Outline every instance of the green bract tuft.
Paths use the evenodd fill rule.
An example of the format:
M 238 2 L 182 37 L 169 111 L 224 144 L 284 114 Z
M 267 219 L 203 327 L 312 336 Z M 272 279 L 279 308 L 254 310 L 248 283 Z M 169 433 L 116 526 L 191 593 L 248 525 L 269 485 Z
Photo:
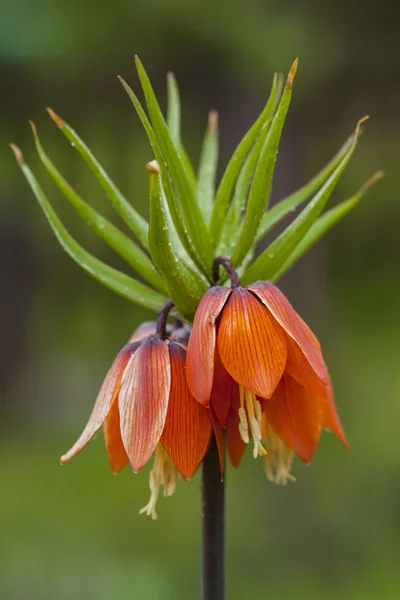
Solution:
M 155 158 L 148 165 L 150 195 L 150 224 L 142 217 L 120 191 L 83 141 L 70 126 L 49 108 L 48 113 L 89 167 L 119 214 L 135 235 L 141 246 L 101 215 L 81 197 L 63 177 L 41 145 L 35 126 L 31 123 L 38 155 L 48 173 L 69 203 L 88 225 L 150 285 L 142 283 L 107 265 L 86 251 L 66 230 L 16 146 L 12 145 L 17 161 L 24 174 L 60 244 L 79 265 L 102 284 L 131 301 L 156 311 L 169 295 L 178 313 L 188 321 L 192 320 L 200 300 L 209 286 L 214 284 L 212 268 L 215 257 L 223 255 L 237 268 L 243 284 L 262 279 L 276 281 L 336 223 L 357 205 L 367 189 L 382 176 L 381 171 L 370 179 L 357 194 L 323 214 L 326 205 L 355 150 L 364 118 L 358 123 L 355 131 L 326 166 L 304 186 L 268 210 L 268 205 L 280 139 L 291 100 L 293 83 L 297 68 L 296 59 L 284 84 L 282 75 L 275 75 L 268 100 L 260 115 L 237 146 L 218 184 L 217 171 L 219 155 L 218 114 L 210 111 L 200 157 L 197 178 L 183 144 L 181 133 L 181 104 L 178 86 L 172 72 L 167 75 L 167 114 L 165 119 L 143 65 L 137 57 L 136 65 L 147 108 L 147 114 L 135 94 L 125 81 L 119 78 L 130 98 L 148 137 Z M 283 232 L 254 260 L 256 244 L 286 216 L 305 203 L 304 208 Z M 225 272 L 219 275 L 223 284 L 227 276 Z

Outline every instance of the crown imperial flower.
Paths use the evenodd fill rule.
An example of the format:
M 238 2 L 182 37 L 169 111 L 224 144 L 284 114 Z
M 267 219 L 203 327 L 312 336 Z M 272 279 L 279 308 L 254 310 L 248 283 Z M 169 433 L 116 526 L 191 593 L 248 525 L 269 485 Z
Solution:
M 148 505 L 141 511 L 157 519 L 155 507 L 160 488 L 164 485 L 164 495 L 169 496 L 173 493 L 177 477 L 181 475 L 188 480 L 194 475 L 208 448 L 211 434 L 211 423 L 209 412 L 195 401 L 187 386 L 185 372 L 187 327 L 172 329 L 170 338 L 164 339 L 164 335 L 157 334 L 155 323 L 144 323 L 133 335 L 130 342 L 119 352 L 103 383 L 90 418 L 81 436 L 70 450 L 61 457 L 61 464 L 65 463 L 84 447 L 103 424 L 106 449 L 111 467 L 116 474 L 129 462 L 137 473 L 147 464 L 154 452 L 155 457 L 154 466 L 150 474 L 151 497 Z
M 231 275 L 232 289 L 219 286 L 211 287 L 202 298 L 195 316 L 187 354 L 187 381 L 193 396 L 205 407 L 213 406 L 222 426 L 228 429 L 228 444 L 233 464 L 237 466 L 245 445 L 253 438 L 254 456 L 265 455 L 267 477 L 283 484 L 289 477 L 289 467 L 294 451 L 305 463 L 310 461 L 317 445 L 322 428 L 332 430 L 346 446 L 348 445 L 335 407 L 329 375 L 322 354 L 319 342 L 279 289 L 270 282 L 256 282 L 245 287 L 241 287 L 228 259 L 222 256 L 217 262 L 228 266 Z M 219 393 L 217 378 L 232 390 L 230 394 Z M 238 428 L 240 437 L 232 435 L 231 428 Z

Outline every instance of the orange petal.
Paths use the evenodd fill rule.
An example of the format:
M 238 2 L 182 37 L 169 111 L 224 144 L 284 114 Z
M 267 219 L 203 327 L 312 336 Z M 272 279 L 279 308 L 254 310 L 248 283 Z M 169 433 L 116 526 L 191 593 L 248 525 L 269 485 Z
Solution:
M 156 322 L 152 321 L 148 321 L 142 323 L 133 333 L 129 341 L 130 343 L 143 340 L 146 337 L 156 334 Z
M 211 396 L 211 405 L 220 424 L 225 427 L 230 407 L 236 400 L 239 404 L 239 387 L 237 383 L 226 370 L 220 358 L 218 350 L 218 346 L 216 346 L 215 351 L 214 374 L 212 391 Z
M 329 382 L 329 377 L 318 340 L 306 324 L 297 313 L 287 299 L 279 289 L 271 283 L 267 281 L 265 282 L 257 282 L 247 287 L 252 291 L 268 309 L 290 337 L 296 342 L 318 376 L 327 386 Z
M 64 455 L 60 459 L 61 464 L 65 463 L 83 448 L 103 424 L 112 406 L 118 395 L 123 375 L 126 367 L 132 356 L 138 348 L 139 344 L 127 344 L 118 354 L 102 385 L 92 412 L 88 422 L 80 437 L 71 449 Z
M 204 456 L 209 445 L 211 433 L 211 421 L 209 411 L 198 403 L 192 395 L 188 387 L 185 374 L 186 352 L 179 344 L 170 341 L 169 348 L 171 371 L 171 384 L 167 416 L 161 438 L 161 443 L 182 475 L 187 479 L 193 476 Z
M 222 362 L 229 373 L 238 383 L 254 392 L 258 396 L 268 398 L 272 395 L 283 373 L 286 364 L 287 348 L 285 333 L 269 312 L 250 292 L 243 288 L 235 288 L 232 293 L 222 313 L 218 331 L 218 348 Z
M 336 435 L 349 451 L 350 446 L 347 440 L 339 417 L 337 411 L 334 400 L 334 396 L 331 384 L 328 387 L 327 399 L 327 403 L 325 409 L 322 426 Z
M 191 391 L 196 400 L 205 406 L 208 406 L 213 384 L 214 366 L 214 354 L 216 342 L 216 327 L 215 323 L 231 291 L 225 287 L 215 286 L 209 289 L 204 295 L 197 309 L 189 341 L 186 364 L 186 372 L 188 384 Z
M 168 342 L 153 338 L 144 340 L 126 368 L 121 384 L 119 396 L 119 404 L 122 440 L 134 471 L 138 472 L 149 460 L 159 441 L 164 427 L 167 412 L 171 381 L 171 372 L 168 347 Z
M 299 383 L 308 389 L 313 390 L 317 393 L 322 393 L 322 395 L 326 396 L 328 387 L 318 376 L 310 364 L 308 360 L 296 342 L 289 336 L 287 336 L 287 341 L 288 353 L 285 371 L 287 373 Z
M 220 465 L 221 477 L 221 481 L 225 480 L 224 479 L 225 461 L 225 435 L 223 429 L 220 424 L 217 417 L 215 416 L 214 411 L 211 404 L 210 409 L 210 414 L 214 433 L 217 445 L 218 452 Z
M 272 398 L 263 403 L 263 409 L 267 419 L 277 435 L 305 462 L 310 461 L 320 438 L 321 428 L 326 402 L 324 397 L 304 387 L 289 375 L 285 373 Z
M 119 473 L 129 461 L 122 440 L 120 430 L 120 420 L 118 402 L 114 402 L 108 415 L 103 425 L 106 449 L 109 461 L 112 469 L 114 473 Z

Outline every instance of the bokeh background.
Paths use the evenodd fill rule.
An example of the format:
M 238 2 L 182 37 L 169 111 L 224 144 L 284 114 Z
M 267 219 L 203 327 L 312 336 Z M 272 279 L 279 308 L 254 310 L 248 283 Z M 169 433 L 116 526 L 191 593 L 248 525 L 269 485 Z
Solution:
M 150 314 L 119 298 L 86 276 L 60 249 L 6 144 L 17 142 L 68 227 L 85 246 L 117 267 L 125 268 L 68 207 L 38 162 L 26 119 L 35 120 L 45 148 L 76 189 L 106 215 L 119 221 L 87 168 L 48 118 L 44 108 L 50 105 L 80 133 L 123 191 L 145 215 L 147 211 L 147 177 L 143 164 L 153 157 L 136 114 L 115 76 L 121 74 L 139 91 L 132 58 L 138 52 L 165 107 L 165 72 L 173 69 L 181 86 L 184 140 L 196 162 L 209 108 L 220 111 L 221 171 L 234 147 L 264 104 L 274 70 L 287 72 L 296 55 L 301 60 L 279 157 L 273 193 L 273 202 L 308 180 L 335 153 L 363 114 L 373 116 L 332 201 L 348 198 L 378 168 L 388 173 L 351 215 L 282 279 L 282 288 L 322 341 L 336 391 L 337 404 L 353 449 L 348 454 L 332 436 L 324 435 L 311 467 L 295 462 L 296 485 L 281 489 L 266 482 L 261 463 L 247 455 L 240 470 L 227 472 L 227 587 L 229 599 L 400 599 L 400 441 L 399 180 L 400 30 L 397 3 L 383 0 L 379 3 L 252 0 L 223 2 L 170 0 L 92 1 L 9 0 L 2 4 L 0 23 L 0 140 L 1 392 L 0 597 L 5 600 L 135 599 L 163 600 L 199 598 L 200 484 L 198 476 L 189 484 L 180 482 L 176 495 L 159 503 L 159 522 L 137 516 L 148 497 L 148 470 L 134 477 L 128 468 L 116 478 L 110 473 L 101 433 L 73 462 L 60 469 L 57 458 L 72 444 L 86 421 L 105 372 L 135 326 Z

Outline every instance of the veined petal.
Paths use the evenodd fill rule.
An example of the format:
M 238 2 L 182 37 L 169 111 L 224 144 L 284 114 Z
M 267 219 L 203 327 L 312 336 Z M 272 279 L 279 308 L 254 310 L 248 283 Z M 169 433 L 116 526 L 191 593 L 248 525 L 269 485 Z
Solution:
M 328 387 L 320 378 L 312 367 L 310 363 L 296 342 L 289 336 L 287 336 L 287 343 L 288 351 L 287 362 L 285 370 L 289 375 L 299 383 L 308 389 L 313 390 L 317 393 L 321 394 L 326 398 Z
M 348 450 L 350 450 L 350 445 L 347 440 L 339 417 L 337 411 L 334 400 L 334 396 L 331 384 L 327 387 L 327 402 L 325 408 L 322 425 L 324 428 L 330 431 L 335 434 Z
M 169 357 L 168 342 L 155 338 L 150 338 L 143 341 L 127 366 L 122 380 L 119 396 L 119 405 L 121 424 L 121 436 L 134 472 L 138 472 L 149 460 L 159 441 L 164 427 L 167 412 L 171 381 L 171 370 Z
M 324 384 L 315 372 L 297 344 L 290 338 L 288 338 L 288 358 L 285 372 L 287 373 L 299 383 L 315 394 L 325 399 L 324 415 L 322 423 L 322 427 L 332 432 L 340 439 L 347 449 L 351 448 L 348 443 L 335 406 L 333 390 L 330 380 L 328 385 Z
M 254 392 L 258 396 L 265 398 L 271 397 L 284 371 L 287 356 L 286 337 L 281 327 L 268 311 L 250 292 L 243 288 L 238 288 L 233 290 L 230 298 L 223 310 L 218 330 L 218 348 L 222 362 L 228 372 L 238 383 Z
M 214 372 L 214 357 L 216 341 L 216 321 L 226 302 L 232 291 L 222 286 L 213 286 L 204 295 L 197 309 L 189 341 L 186 364 L 186 372 L 188 385 L 192 393 L 196 400 L 205 406 L 209 406 L 209 401 L 212 389 Z
M 110 465 L 114 473 L 119 473 L 129 461 L 129 459 L 126 453 L 122 440 L 120 430 L 120 420 L 118 402 L 114 402 L 111 407 L 111 409 L 103 425 L 106 449 Z
M 226 370 L 220 358 L 217 344 L 215 350 L 214 372 L 213 385 L 211 395 L 211 405 L 214 411 L 215 415 L 222 427 L 225 427 L 229 411 L 232 404 L 236 404 L 239 405 L 239 387 L 237 383 Z
M 161 443 L 180 472 L 186 479 L 190 479 L 195 473 L 207 450 L 210 441 L 211 431 L 211 421 L 209 411 L 198 403 L 192 395 L 188 387 L 185 374 L 186 352 L 179 344 L 170 341 L 169 348 L 171 371 L 171 383 L 168 408 L 164 429 L 161 436 Z
M 120 388 L 122 378 L 127 365 L 133 355 L 137 349 L 139 344 L 127 344 L 118 354 L 102 385 L 92 412 L 88 422 L 80 437 L 71 449 L 64 455 L 60 459 L 61 464 L 65 463 L 83 448 L 103 424 L 114 402 L 117 398 Z
M 248 289 L 252 291 L 268 309 L 290 337 L 296 342 L 318 376 L 326 385 L 329 383 L 329 377 L 318 340 L 310 329 L 297 313 L 282 292 L 270 282 L 266 281 L 265 282 L 259 281 L 248 286 Z
M 308 390 L 289 375 L 285 373 L 272 398 L 263 403 L 263 411 L 270 425 L 282 441 L 288 446 L 305 462 L 310 462 L 320 437 L 326 402 L 324 397 L 316 394 L 313 390 Z

